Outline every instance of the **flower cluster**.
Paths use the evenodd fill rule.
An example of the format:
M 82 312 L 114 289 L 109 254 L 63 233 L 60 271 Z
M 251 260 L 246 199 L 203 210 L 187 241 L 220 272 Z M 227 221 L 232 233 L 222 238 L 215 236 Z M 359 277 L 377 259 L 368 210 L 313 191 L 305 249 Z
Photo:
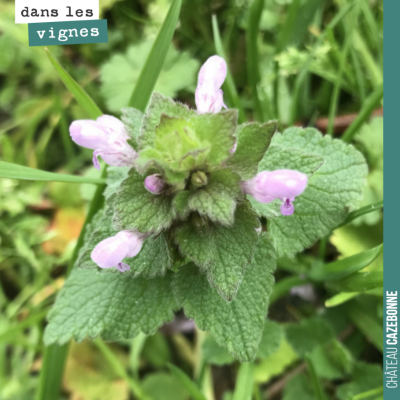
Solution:
M 93 159 L 94 166 L 99 169 L 98 157 L 101 156 L 108 165 L 120 167 L 134 167 L 139 169 L 136 161 L 139 155 L 128 142 L 129 136 L 125 126 L 119 119 L 104 114 L 95 121 L 89 120 L 74 121 L 70 127 L 71 138 L 77 144 L 94 150 Z M 307 175 L 293 170 L 282 169 L 273 171 L 262 171 L 252 178 L 241 182 L 240 187 L 243 193 L 251 196 L 260 203 L 269 203 L 277 199 L 282 202 L 281 209 L 282 216 L 290 216 L 295 212 L 293 203 L 296 197 L 302 194 L 307 185 Z M 228 70 L 225 62 L 220 56 L 211 56 L 200 69 L 195 97 L 197 114 L 218 114 L 224 106 L 222 87 Z M 101 268 L 115 268 L 122 272 L 129 270 L 129 266 L 122 262 L 123 259 L 136 256 L 140 252 L 143 242 L 143 234 L 138 231 L 123 230 L 97 244 L 91 255 L 92 260 Z M 162 174 L 156 173 L 146 177 L 144 181 L 145 188 L 156 197 L 169 188 Z M 191 184 L 197 187 L 207 185 L 207 177 L 204 172 L 199 171 L 192 175 Z M 197 151 L 196 155 L 207 154 L 208 148 Z M 234 154 L 236 150 L 236 142 L 229 153 Z M 186 145 L 179 136 L 179 146 Z M 186 132 L 188 142 L 193 139 Z M 195 180 L 201 179 L 200 183 Z

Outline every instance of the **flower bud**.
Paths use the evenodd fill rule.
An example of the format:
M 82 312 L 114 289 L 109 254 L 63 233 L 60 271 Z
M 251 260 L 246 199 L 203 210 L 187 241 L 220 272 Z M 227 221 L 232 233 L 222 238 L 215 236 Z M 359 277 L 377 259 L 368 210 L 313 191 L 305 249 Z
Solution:
M 207 60 L 203 65 L 200 70 L 198 78 L 198 83 L 195 94 L 195 100 L 198 113 L 217 113 L 224 107 L 226 107 L 223 101 L 223 91 L 220 89 L 226 77 L 227 71 L 226 63 L 224 59 L 216 55 L 214 55 Z
M 72 140 L 79 145 L 94 150 L 93 155 L 93 163 L 96 169 L 101 169 L 97 157 L 101 156 L 108 165 L 119 166 L 133 166 L 133 161 L 137 158 L 137 154 L 131 146 L 126 142 L 129 138 L 124 125 L 120 120 L 112 116 L 107 115 L 103 115 L 95 121 L 91 120 L 79 120 L 75 121 L 71 124 L 69 129 Z
M 125 230 L 118 233 L 115 236 L 104 239 L 94 248 L 91 254 L 92 260 L 101 268 L 110 268 L 114 267 L 122 272 L 130 270 L 130 266 L 122 262 L 123 259 L 127 257 L 134 257 L 140 252 L 143 242 L 137 233 Z
M 242 188 L 243 192 L 252 196 L 258 201 L 262 203 L 268 203 L 278 199 L 283 201 L 281 208 L 282 215 L 292 215 L 294 211 L 294 206 L 292 202 L 294 201 L 296 196 L 300 195 L 305 189 L 307 185 L 308 176 L 298 171 L 290 170 L 276 170 L 274 171 L 264 171 L 260 173 L 252 179 L 242 183 Z
M 208 179 L 206 174 L 202 171 L 198 171 L 194 173 L 193 173 L 191 177 L 191 183 L 196 187 L 200 187 L 205 185 L 208 183 Z
M 166 184 L 158 174 L 154 174 L 147 177 L 146 178 L 144 182 L 145 188 L 149 191 L 154 194 L 158 194 L 159 193 L 164 189 Z

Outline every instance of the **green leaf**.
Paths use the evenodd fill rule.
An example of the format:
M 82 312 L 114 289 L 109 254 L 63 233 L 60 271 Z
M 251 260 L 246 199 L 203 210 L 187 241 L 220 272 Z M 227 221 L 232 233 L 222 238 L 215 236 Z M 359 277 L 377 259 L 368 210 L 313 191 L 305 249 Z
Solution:
M 158 372 L 146 375 L 142 382 L 142 387 L 145 392 L 149 395 L 152 400 L 187 400 L 188 396 L 188 392 L 185 388 L 175 376 L 168 374 L 164 372 Z
M 316 371 L 316 366 L 308 353 L 307 355 L 306 353 L 305 358 L 307 365 L 310 378 L 314 392 L 315 396 L 317 400 L 325 400 L 326 398 L 322 385 Z
M 287 129 L 283 134 L 276 134 L 271 142 L 273 146 L 277 145 L 287 148 L 298 148 L 309 154 L 322 157 L 324 161 L 323 165 L 313 174 L 304 193 L 296 198 L 294 214 L 288 217 L 282 216 L 269 220 L 268 228 L 277 250 L 279 256 L 292 255 L 312 245 L 317 240 L 329 234 L 331 230 L 343 222 L 349 212 L 357 208 L 361 198 L 367 172 L 367 167 L 363 156 L 354 147 L 345 144 L 341 141 L 327 136 L 323 137 L 318 131 L 312 128 L 303 129 L 295 127 Z M 264 159 L 268 159 L 269 150 Z
M 132 168 L 129 172 L 128 178 L 123 181 L 119 187 L 114 202 L 114 206 L 113 222 L 115 230 L 129 230 L 133 231 L 137 230 L 143 233 L 150 232 L 156 233 L 169 227 L 175 215 L 172 205 L 172 197 L 164 194 L 155 195 L 146 190 L 144 183 L 144 177 L 140 175 Z
M 214 222 L 219 222 L 224 225 L 228 226 L 234 224 L 234 214 L 236 206 L 236 200 L 242 193 L 239 185 L 240 177 L 236 174 L 227 169 L 216 171 L 210 174 L 207 185 L 199 188 L 190 194 L 187 205 L 191 211 L 197 211 L 200 215 L 207 216 Z
M 195 111 L 191 110 L 185 105 L 174 101 L 168 97 L 164 97 L 161 93 L 154 92 L 151 98 L 150 104 L 144 117 L 143 122 L 138 140 L 140 150 L 150 147 L 154 147 L 156 136 L 156 130 L 161 121 L 162 114 L 163 115 L 180 119 L 187 119 L 196 114 Z
M 334 332 L 327 322 L 319 318 L 318 317 L 303 320 L 298 324 L 289 324 L 286 329 L 286 336 L 289 342 L 297 353 L 301 356 L 311 352 L 317 346 L 329 342 L 334 336 Z
M 283 394 L 283 400 L 315 400 L 315 397 L 311 387 L 309 379 L 303 374 L 295 376 L 291 379 L 289 381 L 284 387 Z
M 227 165 L 229 167 L 240 175 L 243 180 L 247 180 L 252 178 L 258 173 L 258 166 L 269 146 L 271 142 L 272 137 L 276 131 L 277 127 L 277 121 L 273 121 L 265 124 L 251 123 L 239 125 L 237 129 L 237 147 L 232 158 L 228 160 Z
M 238 375 L 237 374 L 235 389 L 232 400 L 251 400 L 252 398 L 253 385 L 254 375 L 254 363 L 242 363 L 239 368 Z
M 202 270 L 206 272 L 210 284 L 217 289 L 218 293 L 227 300 L 231 300 L 234 298 L 240 283 L 243 278 L 243 273 L 246 265 L 251 263 L 258 237 L 258 233 L 254 230 L 259 226 L 259 222 L 251 209 L 244 203 L 237 207 L 235 214 L 235 222 L 231 227 L 227 227 L 200 219 L 199 223 L 193 217 L 191 221 L 187 221 L 182 227 L 177 230 L 175 240 L 178 245 L 182 255 L 187 256 L 195 262 Z
M 278 350 L 283 338 L 284 330 L 278 323 L 268 320 L 267 319 L 263 332 L 256 357 L 258 358 L 265 359 Z M 205 339 L 202 345 L 202 354 L 205 361 L 211 364 L 220 365 L 230 364 L 234 361 L 234 357 L 224 348 L 218 345 L 214 338 L 210 336 Z
M 189 190 L 183 190 L 185 191 L 178 192 L 175 196 L 173 200 L 173 207 L 175 211 L 178 218 L 182 219 L 186 219 L 188 215 L 189 215 L 191 211 L 188 204 L 188 201 L 191 194 Z
M 356 272 L 368 266 L 378 257 L 383 253 L 383 244 L 374 248 L 340 260 L 327 264 L 323 264 L 314 268 L 310 271 L 309 276 L 311 279 L 319 281 L 338 280 Z
M 177 308 L 171 289 L 171 274 L 161 277 L 150 279 L 137 278 L 135 279 L 119 274 L 102 273 L 97 271 L 75 268 L 57 297 L 55 304 L 48 317 L 49 323 L 46 328 L 44 338 L 46 345 L 54 343 L 63 344 L 73 337 L 78 343 L 88 337 L 93 338 L 99 336 L 106 340 L 112 341 L 124 339 L 130 339 L 142 332 L 146 334 L 153 334 L 163 323 L 172 319 Z
M 361 292 L 383 287 L 383 271 L 372 271 L 370 272 L 357 272 L 348 276 L 345 278 L 329 283 L 329 287 L 334 290 L 342 292 Z
M 190 394 L 194 400 L 206 400 L 205 396 L 202 393 L 198 387 L 182 370 L 171 364 L 168 364 L 168 367 L 171 373 L 178 379 L 181 384 Z
M 283 328 L 278 323 L 268 320 L 265 323 L 264 329 L 257 354 L 257 358 L 265 359 L 274 353 L 278 350 L 280 345 L 283 338 L 284 332 Z
M 108 199 L 113 195 L 116 194 L 118 188 L 124 179 L 125 180 L 128 176 L 130 167 L 121 167 L 109 166 L 107 169 L 106 188 L 103 193 L 105 198 Z
M 132 93 L 138 81 L 139 75 L 152 48 L 153 42 L 147 39 L 137 44 L 128 47 L 125 53 L 121 54 L 115 54 L 105 63 L 101 66 L 100 73 L 101 86 L 100 90 L 109 110 L 116 112 L 128 105 Z M 156 63 L 161 64 L 159 75 L 155 80 L 155 85 L 150 89 L 161 93 L 166 96 L 175 97 L 180 90 L 187 90 L 193 93 L 199 67 L 198 61 L 191 56 L 189 52 L 183 52 L 176 50 L 174 46 L 168 43 L 167 46 L 168 51 L 165 57 L 165 61 L 158 59 Z
M 374 364 L 367 364 L 363 362 L 358 362 L 355 366 L 352 376 L 352 380 L 348 383 L 343 384 L 338 387 L 336 394 L 339 400 L 352 400 L 356 395 L 378 387 L 382 386 L 382 370 L 380 365 Z
M 235 299 L 228 303 L 209 284 L 205 276 L 201 274 L 193 264 L 182 267 L 174 277 L 173 288 L 179 304 L 183 304 L 185 313 L 189 318 L 193 318 L 200 329 L 211 333 L 219 345 L 226 347 L 228 351 L 242 362 L 250 361 L 255 358 L 261 339 L 268 307 L 268 299 L 271 293 L 274 280 L 272 274 L 276 266 L 274 249 L 266 234 L 262 234 L 258 243 L 253 262 L 247 268 Z M 243 233 L 242 238 L 247 237 Z
M 82 183 L 101 184 L 106 183 L 104 179 L 76 176 L 56 173 L 39 170 L 16 164 L 10 163 L 4 161 L 0 161 L 0 177 L 4 178 L 19 179 L 29 180 L 44 181 L 66 182 L 75 183 Z
M 133 277 L 140 276 L 144 278 L 151 278 L 157 276 L 164 276 L 167 270 L 172 268 L 172 261 L 169 252 L 168 244 L 163 233 L 157 235 L 153 235 L 145 239 L 139 254 L 134 257 L 122 259 L 127 264 L 131 267 L 130 271 L 123 274 Z M 91 254 L 96 245 L 101 241 L 111 236 L 115 236 L 117 232 L 112 226 L 111 215 L 104 215 L 100 211 L 88 228 L 84 246 L 81 249 L 76 264 L 77 267 L 85 269 L 98 269 L 97 265 L 91 260 Z M 102 273 L 118 273 L 116 269 L 103 270 Z
M 310 355 L 313 364 L 317 366 L 316 372 L 319 377 L 333 380 L 342 378 L 350 373 L 352 368 L 352 357 L 349 351 L 338 340 L 334 339 L 332 341 L 324 345 L 320 345 L 316 346 Z
M 176 25 L 178 21 L 182 0 L 174 0 L 171 6 L 160 30 L 155 40 L 151 50 L 142 69 L 129 102 L 129 106 L 137 109 L 143 112 L 146 107 L 151 94 L 161 71 L 170 46 Z
M 75 98 L 78 103 L 85 111 L 91 119 L 96 119 L 103 114 L 102 112 L 93 100 L 79 85 L 57 61 L 51 54 L 46 47 L 46 51 L 50 61 L 58 73 L 60 78 L 70 92 Z
M 137 153 L 139 151 L 139 147 L 137 142 L 140 131 L 142 125 L 143 117 L 143 113 L 137 109 L 131 108 L 122 108 L 122 114 L 121 119 L 124 124 L 127 131 L 131 139 L 128 140 L 128 142 L 134 149 Z

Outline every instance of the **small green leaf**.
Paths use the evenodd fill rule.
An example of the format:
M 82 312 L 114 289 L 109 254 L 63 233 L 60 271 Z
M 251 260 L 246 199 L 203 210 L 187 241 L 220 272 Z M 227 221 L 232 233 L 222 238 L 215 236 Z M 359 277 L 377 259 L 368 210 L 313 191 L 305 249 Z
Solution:
M 190 191 L 186 190 L 179 192 L 175 195 L 173 202 L 173 207 L 175 211 L 178 218 L 182 219 L 186 219 L 188 215 L 189 215 L 191 211 L 188 204 L 188 201 L 190 197 Z
M 100 178 L 93 178 L 61 174 L 39 170 L 24 166 L 3 161 L 0 161 L 0 177 L 2 178 L 21 179 L 25 180 L 48 181 L 61 182 L 78 183 L 101 184 L 105 183 L 105 180 Z
M 165 97 L 162 94 L 155 92 L 151 98 L 150 104 L 144 117 L 140 134 L 138 140 L 140 149 L 142 150 L 154 146 L 156 138 L 156 130 L 161 120 L 162 115 L 165 115 L 169 117 L 180 119 L 187 119 L 196 114 L 195 111 L 190 110 L 187 106 L 177 102 L 174 102 L 171 98 Z
M 272 137 L 276 131 L 277 127 L 276 120 L 265 124 L 251 123 L 240 125 L 238 126 L 236 135 L 237 137 L 237 147 L 232 158 L 228 160 L 227 165 L 229 167 L 240 175 L 243 180 L 247 180 L 252 178 L 258 173 L 258 166 L 269 146 L 271 142 Z
M 310 271 L 309 276 L 311 279 L 319 281 L 338 280 L 356 272 L 368 266 L 378 257 L 383 253 L 383 244 L 372 249 L 357 254 L 328 264 L 324 264 L 316 267 Z
M 96 119 L 103 114 L 102 112 L 93 100 L 79 85 L 57 61 L 51 54 L 46 47 L 46 51 L 50 61 L 58 73 L 60 78 L 70 92 L 75 98 L 78 103 L 85 111 L 91 119 Z
M 213 337 L 209 336 L 204 341 L 202 344 L 202 354 L 204 361 L 210 364 L 217 365 L 222 365 L 231 364 L 236 359 L 223 347 L 219 346 Z
M 173 287 L 179 304 L 183 304 L 185 313 L 189 318 L 193 318 L 200 329 L 211 333 L 219 345 L 226 347 L 229 352 L 243 362 L 251 361 L 255 358 L 265 324 L 265 318 L 268 308 L 268 299 L 271 293 L 274 280 L 272 274 L 276 266 L 274 249 L 266 234 L 262 234 L 258 243 L 253 262 L 247 267 L 243 280 L 240 285 L 236 298 L 228 303 L 211 287 L 206 279 L 192 263 L 181 268 L 174 278 Z M 242 238 L 247 237 L 243 233 Z
M 281 343 L 284 334 L 284 330 L 281 325 L 273 321 L 266 320 L 264 329 L 257 354 L 257 358 L 265 359 L 277 351 Z
M 124 124 L 127 131 L 131 139 L 128 140 L 128 142 L 134 149 L 137 153 L 139 151 L 139 147 L 137 142 L 140 131 L 142 125 L 143 117 L 143 113 L 137 109 L 131 108 L 124 108 L 121 110 L 122 114 L 121 119 Z
M 200 219 L 198 224 L 195 220 L 187 221 L 182 227 L 177 230 L 175 239 L 183 256 L 187 256 L 195 262 L 202 270 L 206 272 L 210 284 L 215 287 L 220 295 L 227 300 L 231 300 L 234 298 L 242 279 L 245 266 L 251 262 L 258 236 L 255 230 L 259 225 L 258 220 L 251 209 L 246 204 L 242 204 L 236 208 L 235 221 L 232 227 L 227 227 Z
M 134 279 L 117 273 L 113 274 L 75 268 L 57 297 L 55 304 L 48 317 L 49 323 L 46 328 L 44 339 L 46 345 L 54 343 L 63 344 L 73 337 L 78 343 L 87 337 L 93 338 L 99 336 L 108 341 L 133 338 L 140 332 L 147 334 L 153 334 L 164 322 L 172 319 L 177 308 L 171 289 L 171 274 L 151 279 L 138 278 Z
M 277 250 L 279 256 L 292 255 L 312 245 L 318 239 L 326 236 L 337 226 L 344 221 L 348 213 L 357 208 L 361 198 L 367 172 L 367 167 L 363 156 L 352 145 L 347 145 L 341 141 L 327 136 L 323 136 L 316 130 L 312 128 L 303 129 L 295 127 L 274 136 L 270 149 L 276 145 L 286 148 L 297 148 L 308 154 L 319 156 L 323 158 L 324 162 L 320 168 L 309 178 L 308 185 L 304 193 L 296 198 L 294 215 L 288 216 L 279 216 L 268 221 L 268 228 Z M 264 158 L 268 159 L 269 150 Z
M 121 167 L 109 166 L 107 169 L 106 188 L 103 193 L 105 198 L 108 199 L 115 194 L 122 181 L 126 179 L 129 173 L 130 167 Z
M 142 387 L 145 392 L 150 396 L 151 400 L 187 400 L 188 396 L 188 392 L 182 384 L 177 377 L 164 372 L 157 372 L 155 373 L 147 374 L 144 378 L 142 382 Z
M 188 201 L 188 206 L 190 210 L 197 211 L 200 215 L 207 216 L 214 222 L 219 222 L 224 225 L 228 226 L 234 224 L 234 214 L 236 206 L 236 199 L 241 195 L 241 189 L 239 185 L 240 177 L 236 174 L 227 169 L 216 171 L 210 174 L 207 185 L 199 188 L 190 194 Z
M 170 226 L 175 215 L 172 205 L 172 197 L 164 194 L 155 195 L 146 190 L 144 183 L 144 177 L 140 175 L 132 168 L 129 172 L 128 178 L 123 181 L 117 191 L 114 201 L 114 207 L 113 222 L 115 230 L 129 230 L 133 231 L 137 230 L 143 233 L 150 232 L 156 233 Z
M 283 400 L 315 400 L 315 397 L 311 387 L 310 381 L 304 374 L 300 374 L 295 376 L 287 382 L 284 387 L 283 394 Z
M 311 352 L 318 345 L 326 343 L 334 338 L 334 332 L 327 322 L 319 318 L 311 318 L 303 320 L 298 324 L 289 324 L 286 329 L 286 336 L 289 342 L 297 353 L 301 356 Z
M 150 52 L 142 69 L 136 84 L 129 102 L 129 106 L 144 112 L 150 97 L 163 66 L 169 48 L 171 43 L 180 12 L 182 0 L 174 0 L 163 23 Z

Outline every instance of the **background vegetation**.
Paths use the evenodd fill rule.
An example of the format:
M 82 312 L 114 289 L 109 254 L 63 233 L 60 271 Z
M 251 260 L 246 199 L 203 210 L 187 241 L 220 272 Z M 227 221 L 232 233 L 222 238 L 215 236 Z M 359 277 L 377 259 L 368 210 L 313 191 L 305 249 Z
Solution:
M 0 400 L 24 399 L 121 400 L 133 398 L 159 400 L 212 399 L 357 400 L 382 398 L 382 210 L 383 139 L 382 106 L 382 36 L 383 6 L 380 0 L 217 0 L 184 0 L 174 38 L 154 89 L 192 106 L 199 66 L 213 53 L 225 54 L 231 72 L 223 89 L 227 106 L 239 108 L 241 121 L 278 119 L 281 128 L 293 124 L 312 126 L 352 143 L 364 153 L 370 168 L 361 214 L 297 257 L 279 260 L 269 318 L 274 321 L 272 335 L 262 339 L 274 344 L 274 352 L 261 350 L 255 362 L 241 365 L 180 314 L 152 337 L 139 336 L 131 341 L 110 344 L 99 340 L 85 342 L 45 353 L 42 338 L 46 315 L 64 281 L 70 259 L 96 188 L 93 184 L 30 181 L 0 178 Z M 0 9 L 0 160 L 39 169 L 96 179 L 101 175 L 91 165 L 91 151 L 76 146 L 69 138 L 68 126 L 73 120 L 90 117 L 63 84 L 42 47 L 28 47 L 27 26 L 14 24 L 14 1 L 1 1 Z M 51 53 L 89 94 L 104 112 L 118 116 L 120 108 L 127 105 L 153 43 L 171 4 L 169 0 L 140 0 L 132 1 L 100 0 L 101 18 L 108 19 L 109 43 L 51 47 Z M 355 277 L 322 279 L 310 272 L 316 266 L 339 261 L 326 267 L 334 271 L 357 267 L 363 271 Z

